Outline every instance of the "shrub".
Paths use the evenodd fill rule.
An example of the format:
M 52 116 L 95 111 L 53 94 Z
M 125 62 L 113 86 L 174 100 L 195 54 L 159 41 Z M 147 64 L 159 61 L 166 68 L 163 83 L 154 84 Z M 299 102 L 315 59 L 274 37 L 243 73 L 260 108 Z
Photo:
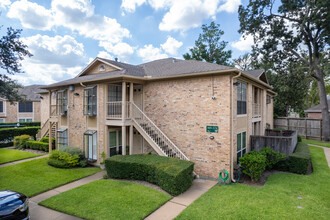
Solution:
M 252 181 L 257 181 L 260 179 L 261 175 L 264 171 L 266 167 L 266 156 L 263 154 L 259 153 L 255 151 L 251 151 L 251 152 L 244 154 L 244 156 L 239 159 L 239 163 L 240 163 L 244 174 L 245 174 L 251 177 Z
M 52 166 L 54 167 L 61 168 L 70 168 L 69 164 L 62 160 L 48 159 L 47 163 Z
M 298 142 L 302 142 L 302 137 L 299 135 L 297 135 L 297 140 Z
M 0 141 L 11 140 L 16 136 L 25 135 L 23 134 L 29 135 L 33 137 L 35 137 L 35 136 L 40 128 L 41 127 L 20 127 L 18 128 L 0 128 Z
M 49 144 L 49 137 L 42 137 L 40 140 L 40 142 L 46 143 Z M 52 149 L 55 149 L 55 138 L 52 138 Z
M 187 190 L 191 186 L 193 179 L 192 173 L 194 168 L 194 163 L 189 161 L 180 160 L 175 158 L 164 157 L 156 155 L 142 154 L 144 155 L 117 155 L 112 157 L 105 160 L 105 165 L 109 178 L 130 179 L 141 180 L 156 184 L 169 193 L 175 196 L 180 194 Z
M 278 162 L 275 167 L 277 170 L 293 172 L 294 173 L 302 174 L 306 174 L 310 168 L 311 164 L 311 156 L 310 151 L 307 144 L 300 142 L 296 145 L 296 149 L 294 153 L 292 154 L 287 158 Z
M 14 141 L 13 142 L 15 147 L 19 149 L 26 148 L 26 142 L 32 139 L 33 138 L 29 135 L 22 135 L 14 137 Z
M 71 147 L 66 147 L 68 148 L 63 148 L 67 150 L 66 151 L 60 150 L 53 150 L 50 154 L 48 162 L 49 165 L 60 168 L 67 168 L 76 167 L 78 166 L 85 167 L 87 166 L 87 162 L 81 157 L 82 153 L 80 149 Z
M 0 148 L 9 147 L 13 146 L 13 142 L 11 141 L 5 141 L 0 143 Z
M 265 155 L 266 159 L 266 169 L 269 170 L 273 169 L 274 166 L 280 161 L 284 159 L 285 159 L 285 155 L 281 153 L 275 151 L 268 147 L 266 147 L 258 151 L 262 154 Z
M 26 147 L 27 148 L 35 150 L 45 151 L 48 152 L 49 150 L 49 144 L 47 143 L 45 143 L 37 141 L 28 141 L 25 143 Z
M 85 158 L 83 153 L 79 148 L 75 147 L 63 147 L 59 150 L 62 152 L 66 152 L 72 155 L 77 155 L 81 161 L 82 160 Z

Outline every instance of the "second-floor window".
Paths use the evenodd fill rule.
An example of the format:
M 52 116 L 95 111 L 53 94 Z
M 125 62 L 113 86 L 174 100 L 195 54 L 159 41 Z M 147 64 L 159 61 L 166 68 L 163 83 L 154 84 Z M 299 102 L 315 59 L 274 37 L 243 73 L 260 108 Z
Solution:
M 237 113 L 238 115 L 242 114 L 246 114 L 247 112 L 246 102 L 247 96 L 247 88 L 246 83 L 240 82 L 238 82 L 237 91 Z
M 19 109 L 19 112 L 22 113 L 29 112 L 33 112 L 33 102 L 19 102 L 19 107 L 18 105 Z
M 87 115 L 97 115 L 97 87 L 95 86 L 93 87 L 88 87 L 84 89 L 84 114 Z
M 66 114 L 67 112 L 67 108 L 68 104 L 67 99 L 67 90 L 62 90 L 57 92 L 56 102 L 56 106 L 57 114 L 62 115 Z
M 0 101 L 0 113 L 4 112 L 3 111 L 3 101 Z

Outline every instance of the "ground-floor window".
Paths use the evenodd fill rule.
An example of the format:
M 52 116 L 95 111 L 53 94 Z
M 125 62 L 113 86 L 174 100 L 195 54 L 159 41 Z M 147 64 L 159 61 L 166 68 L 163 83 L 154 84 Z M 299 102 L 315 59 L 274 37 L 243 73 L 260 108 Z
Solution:
M 57 139 L 56 137 L 57 144 L 57 148 L 60 149 L 64 147 L 67 147 L 68 145 L 68 132 L 66 128 L 61 128 L 57 130 Z
M 97 159 L 97 131 L 93 130 L 87 130 L 84 134 L 85 152 L 85 157 L 89 160 L 96 161 Z
M 33 121 L 32 118 L 19 118 L 19 122 L 32 122 Z
M 0 118 L 0 123 L 4 123 L 4 119 L 2 118 Z
M 239 158 L 243 156 L 246 152 L 246 132 L 242 132 L 237 134 L 237 163 L 239 163 Z
M 109 155 L 110 157 L 118 154 L 121 155 L 122 153 L 122 131 L 120 130 L 111 130 L 113 131 L 109 131 Z

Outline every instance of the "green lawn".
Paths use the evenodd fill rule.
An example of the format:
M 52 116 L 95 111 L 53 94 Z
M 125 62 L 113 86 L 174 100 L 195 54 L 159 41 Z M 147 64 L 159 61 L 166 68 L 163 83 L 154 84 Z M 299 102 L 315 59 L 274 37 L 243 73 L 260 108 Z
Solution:
M 51 189 L 82 178 L 91 175 L 100 171 L 100 168 L 86 168 L 64 169 L 56 168 L 48 165 L 47 162 L 48 158 L 43 158 L 30 161 L 24 162 L 17 164 L 4 167 L 0 167 L 0 190 L 7 189 L 23 193 L 30 197 L 34 195 L 38 194 Z
M 139 184 L 122 181 L 105 179 L 101 180 L 98 180 L 71 190 L 67 191 L 43 201 L 39 204 L 50 208 L 86 219 L 142 219 L 159 207 L 171 198 L 169 195 Z
M 329 147 L 330 149 L 330 143 L 315 141 L 317 140 L 312 140 L 302 139 L 302 142 L 307 144 L 311 144 L 320 146 Z
M 322 148 L 310 147 L 312 158 L 314 172 L 310 175 L 301 175 L 285 173 L 280 173 L 271 175 L 263 187 L 250 186 L 243 184 L 234 184 L 227 186 L 223 186 L 217 185 L 202 196 L 180 214 L 176 219 L 330 219 L 330 171 Z
M 34 157 L 41 156 L 40 154 L 34 154 L 34 153 L 17 150 L 11 149 L 0 149 L 0 164 L 2 164 L 19 160 L 30 158 Z

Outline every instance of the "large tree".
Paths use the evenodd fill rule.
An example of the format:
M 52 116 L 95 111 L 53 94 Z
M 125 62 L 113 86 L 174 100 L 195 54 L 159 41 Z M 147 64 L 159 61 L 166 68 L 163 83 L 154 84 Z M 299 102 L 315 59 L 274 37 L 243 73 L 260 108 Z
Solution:
M 229 42 L 221 41 L 221 36 L 225 33 L 220 29 L 220 25 L 212 22 L 207 26 L 206 24 L 202 25 L 202 32 L 199 37 L 195 42 L 195 46 L 190 49 L 190 53 L 183 54 L 184 60 L 192 60 L 190 59 L 204 61 L 212 63 L 216 63 L 222 65 L 230 65 L 229 59 L 231 58 L 231 50 L 224 50 Z
M 0 68 L 4 70 L 0 72 L 0 97 L 7 99 L 11 102 L 18 101 L 22 100 L 22 97 L 18 94 L 18 90 L 21 86 L 18 84 L 7 75 L 5 74 L 13 75 L 13 74 L 22 72 L 20 65 L 20 61 L 24 59 L 25 56 L 32 56 L 32 54 L 27 50 L 27 46 L 21 41 L 19 40 L 21 31 L 23 31 L 19 29 L 7 28 L 7 35 L 0 38 Z
M 249 34 L 254 37 L 254 43 L 253 50 L 255 54 L 260 54 L 276 63 L 288 63 L 290 59 L 296 59 L 303 63 L 308 69 L 307 74 L 315 79 L 317 83 L 322 108 L 323 130 L 323 136 L 326 140 L 330 140 L 330 120 L 325 87 L 324 72 L 321 67 L 320 62 L 321 54 L 329 54 L 330 17 L 329 13 L 330 9 L 329 2 L 325 0 L 284 0 L 280 1 L 272 0 L 250 0 L 246 7 L 240 5 L 239 10 L 240 29 L 239 32 L 246 35 Z

